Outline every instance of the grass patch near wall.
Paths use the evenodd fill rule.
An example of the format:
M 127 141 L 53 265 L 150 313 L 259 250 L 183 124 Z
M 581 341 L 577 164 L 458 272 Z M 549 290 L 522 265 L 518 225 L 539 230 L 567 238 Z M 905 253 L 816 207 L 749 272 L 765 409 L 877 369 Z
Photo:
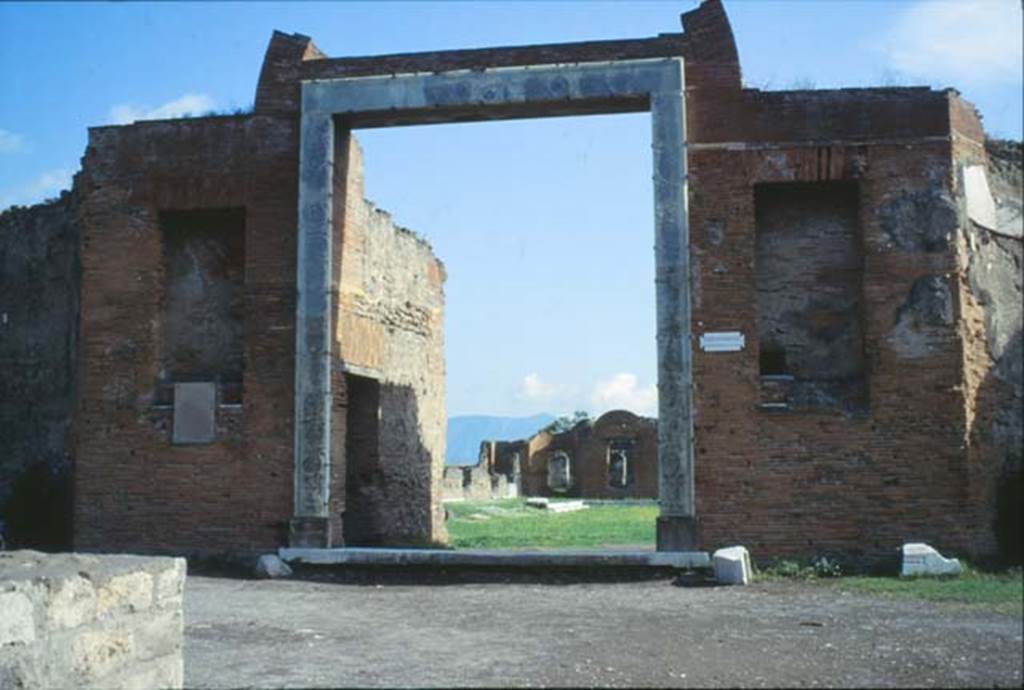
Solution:
M 1019 568 L 1002 573 L 983 573 L 968 566 L 959 577 L 843 577 L 838 583 L 841 588 L 849 592 L 905 599 L 913 599 L 934 602 L 957 604 L 1019 616 L 1024 614 L 1024 578 Z
M 653 547 L 655 543 L 655 526 L 658 509 L 655 501 L 631 502 L 619 505 L 610 502 L 591 505 L 581 511 L 556 513 L 526 506 L 525 499 L 506 499 L 483 502 L 453 502 L 444 504 L 450 515 L 447 525 L 451 544 L 457 548 L 513 549 L 550 548 Z
M 827 558 L 819 558 L 806 561 L 781 560 L 761 569 L 755 569 L 755 581 L 797 580 L 836 587 L 846 592 L 885 598 L 926 601 L 995 611 L 1019 616 L 1024 614 L 1024 580 L 1020 567 L 997 573 L 984 572 L 962 562 L 964 572 L 958 577 L 938 577 L 918 576 L 908 577 L 886 576 L 845 575 L 838 562 Z

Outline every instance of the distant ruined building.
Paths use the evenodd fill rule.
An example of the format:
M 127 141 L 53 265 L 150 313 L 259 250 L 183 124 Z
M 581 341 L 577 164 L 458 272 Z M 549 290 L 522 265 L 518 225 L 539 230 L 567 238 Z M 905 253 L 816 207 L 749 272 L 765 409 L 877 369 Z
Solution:
M 445 371 L 443 340 L 444 268 L 425 243 L 364 200 L 356 128 L 401 124 L 650 110 L 654 121 L 659 372 L 659 425 L 613 413 L 578 433 L 528 441 L 519 456 L 522 493 L 660 497 L 659 549 L 745 544 L 757 558 L 833 553 L 867 561 L 883 558 L 907 540 L 974 557 L 1020 558 L 1022 348 L 1021 341 L 1021 145 L 987 141 L 977 112 L 952 89 L 906 88 L 771 91 L 743 88 L 734 37 L 721 2 L 711 0 L 682 16 L 683 32 L 642 39 L 329 59 L 307 37 L 274 32 L 265 56 L 252 113 L 93 127 L 73 189 L 56 201 L 0 214 L 0 510 L 12 543 L 102 551 L 263 551 L 281 547 L 444 543 Z M 494 445 L 493 469 L 508 475 L 509 445 Z M 650 245 L 650 229 L 639 229 L 635 241 Z
M 466 466 L 449 466 L 445 468 L 444 497 L 450 499 L 484 500 L 519 496 L 566 497 L 609 499 L 658 498 L 657 420 L 639 416 L 625 410 L 608 411 L 595 420 L 583 420 L 563 431 L 542 430 L 526 439 L 510 441 L 483 441 L 481 445 L 478 464 Z

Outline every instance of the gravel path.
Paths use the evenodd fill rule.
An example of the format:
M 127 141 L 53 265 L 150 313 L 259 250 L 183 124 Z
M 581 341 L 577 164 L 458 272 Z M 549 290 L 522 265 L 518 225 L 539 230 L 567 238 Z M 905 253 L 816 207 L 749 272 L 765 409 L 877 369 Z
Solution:
M 947 605 L 883 599 L 842 593 L 830 585 L 783 582 L 761 583 L 746 588 L 678 587 L 665 580 L 611 583 L 345 584 L 303 581 L 256 581 L 189 576 L 186 589 L 186 684 L 189 688 L 366 686 L 411 687 L 468 686 L 673 686 L 771 687 L 788 686 L 1022 686 L 1022 621 L 1017 617 Z

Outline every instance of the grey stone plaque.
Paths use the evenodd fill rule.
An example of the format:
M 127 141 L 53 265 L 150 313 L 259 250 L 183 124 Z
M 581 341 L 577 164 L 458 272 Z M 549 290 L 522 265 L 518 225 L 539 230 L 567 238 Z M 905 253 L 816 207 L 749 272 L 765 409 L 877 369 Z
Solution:
M 195 444 L 212 443 L 215 439 L 216 388 L 213 382 L 194 382 L 192 383 L 175 383 L 174 388 L 174 411 L 172 444 Z

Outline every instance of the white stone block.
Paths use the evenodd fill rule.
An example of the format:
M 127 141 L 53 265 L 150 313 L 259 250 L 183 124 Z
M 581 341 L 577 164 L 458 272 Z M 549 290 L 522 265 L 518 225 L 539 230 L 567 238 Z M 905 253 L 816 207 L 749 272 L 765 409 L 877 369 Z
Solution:
M 70 659 L 73 670 L 78 674 L 87 678 L 98 678 L 125 664 L 131 659 L 134 652 L 133 638 L 129 631 L 120 629 L 111 630 L 87 630 L 72 640 L 70 647 Z
M 97 611 L 97 600 L 95 591 L 91 582 L 80 575 L 76 575 L 55 584 L 48 605 L 48 616 L 50 624 L 58 628 L 72 628 L 90 622 L 95 619 Z
M 97 616 L 102 617 L 118 611 L 124 609 L 134 612 L 148 609 L 152 605 L 154 585 L 152 576 L 145 572 L 133 572 L 112 577 L 109 581 L 97 588 Z
M 541 509 L 546 509 L 549 504 L 549 500 L 544 497 L 531 497 L 526 500 L 526 506 Z
M 714 552 L 712 559 L 715 578 L 719 584 L 730 585 L 748 585 L 752 575 L 749 554 L 746 548 L 741 546 L 734 546 L 720 549 Z
M 292 570 L 278 555 L 272 554 L 264 554 L 259 557 L 255 566 L 255 576 L 260 579 L 269 579 L 285 577 L 292 575 Z
M 157 606 L 180 606 L 186 574 L 187 565 L 185 559 L 176 557 L 171 565 L 157 574 L 154 592 Z
M 27 644 L 35 641 L 36 637 L 32 603 L 28 597 L 19 592 L 0 593 L 0 646 L 18 644 Z
M 587 507 L 582 500 L 578 501 L 569 501 L 551 502 L 547 504 L 546 509 L 550 512 L 562 513 L 565 512 L 573 512 L 584 509 Z
M 907 543 L 902 546 L 902 565 L 901 576 L 926 575 L 936 576 L 941 575 L 959 575 L 962 570 L 959 560 L 954 558 L 944 558 L 935 548 L 923 543 Z

